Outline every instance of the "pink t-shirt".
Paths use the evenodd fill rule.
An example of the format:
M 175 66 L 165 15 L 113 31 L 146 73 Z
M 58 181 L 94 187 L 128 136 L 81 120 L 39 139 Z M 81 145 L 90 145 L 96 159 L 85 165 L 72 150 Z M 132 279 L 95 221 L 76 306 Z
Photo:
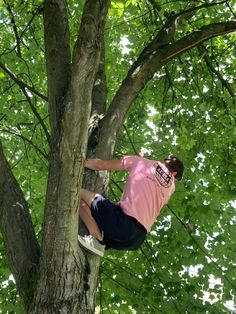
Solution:
M 174 178 L 163 163 L 159 161 L 150 160 L 136 156 L 123 156 L 122 162 L 124 169 L 129 170 L 129 175 L 121 199 L 119 203 L 121 207 L 126 214 L 135 218 L 149 231 L 159 213 L 161 208 L 166 204 L 173 193 L 175 189 Z

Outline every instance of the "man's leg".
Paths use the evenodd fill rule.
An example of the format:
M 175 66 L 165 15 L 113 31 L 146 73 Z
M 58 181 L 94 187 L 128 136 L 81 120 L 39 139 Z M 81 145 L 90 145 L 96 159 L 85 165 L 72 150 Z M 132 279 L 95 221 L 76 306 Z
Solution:
M 91 213 L 90 207 L 92 202 L 96 196 L 97 195 L 99 195 L 97 193 L 93 192 L 83 189 L 81 189 L 81 197 L 80 208 L 79 213 L 80 217 L 85 224 L 88 229 L 89 233 L 101 241 L 103 240 L 103 235 L 96 222 Z

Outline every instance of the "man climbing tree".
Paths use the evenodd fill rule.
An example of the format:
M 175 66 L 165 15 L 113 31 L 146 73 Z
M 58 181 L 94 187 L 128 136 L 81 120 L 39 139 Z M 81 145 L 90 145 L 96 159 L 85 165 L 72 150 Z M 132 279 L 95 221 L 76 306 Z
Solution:
M 181 180 L 183 175 L 184 167 L 181 161 L 176 156 L 171 156 L 165 159 L 164 162 L 149 160 L 135 156 L 127 156 L 120 160 L 112 160 L 108 161 L 96 159 L 87 160 L 85 167 L 95 170 L 129 170 L 129 175 L 122 197 L 119 204 L 115 204 L 102 196 L 93 192 L 82 189 L 81 194 L 80 216 L 90 232 L 90 236 L 83 237 L 79 236 L 79 240 L 82 246 L 98 255 L 103 256 L 104 248 L 108 249 L 111 248 L 118 250 L 130 250 L 137 249 L 145 240 L 147 231 L 150 231 L 151 227 L 159 214 L 162 207 L 167 203 L 175 188 L 175 179 Z

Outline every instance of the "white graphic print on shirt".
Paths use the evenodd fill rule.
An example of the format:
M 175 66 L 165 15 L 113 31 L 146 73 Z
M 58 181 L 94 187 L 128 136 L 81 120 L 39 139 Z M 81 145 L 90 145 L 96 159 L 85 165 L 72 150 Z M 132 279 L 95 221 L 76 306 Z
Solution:
M 156 163 L 153 165 L 155 169 L 155 176 L 157 180 L 160 184 L 162 186 L 166 188 L 170 187 L 172 183 L 172 177 L 169 172 L 167 168 L 161 167 L 162 166 L 158 163 Z

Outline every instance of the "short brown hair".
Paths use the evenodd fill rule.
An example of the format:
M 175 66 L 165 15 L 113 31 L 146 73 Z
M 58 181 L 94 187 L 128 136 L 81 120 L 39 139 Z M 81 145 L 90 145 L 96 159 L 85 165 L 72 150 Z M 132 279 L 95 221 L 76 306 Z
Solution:
M 172 156 L 168 156 L 164 161 L 169 171 L 173 172 L 177 172 L 177 174 L 175 176 L 176 179 L 180 181 L 182 179 L 184 171 L 184 166 L 182 162 L 176 156 L 170 155 Z

